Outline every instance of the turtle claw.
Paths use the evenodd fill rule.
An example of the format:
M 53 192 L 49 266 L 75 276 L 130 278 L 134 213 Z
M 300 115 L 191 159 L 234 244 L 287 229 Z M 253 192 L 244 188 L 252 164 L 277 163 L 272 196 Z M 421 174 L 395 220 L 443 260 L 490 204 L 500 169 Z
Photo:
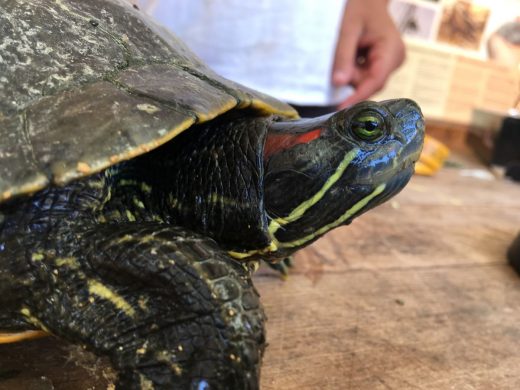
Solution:
M 285 280 L 288 278 L 289 274 L 289 269 L 293 267 L 293 261 L 292 256 L 289 256 L 285 258 L 276 263 L 268 262 L 269 267 L 278 272 L 281 278 L 281 279 Z

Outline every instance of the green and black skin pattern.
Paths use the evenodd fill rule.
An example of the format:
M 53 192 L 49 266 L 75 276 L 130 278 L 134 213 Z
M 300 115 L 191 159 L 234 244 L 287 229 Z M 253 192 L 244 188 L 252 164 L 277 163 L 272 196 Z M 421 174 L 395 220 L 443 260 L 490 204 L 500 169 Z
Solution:
M 419 107 L 409 99 L 362 103 L 329 116 L 300 120 L 287 105 L 224 79 L 210 71 L 177 40 L 124 1 L 112 0 L 0 1 L 0 42 L 3 48 L 0 75 L 0 333 L 40 329 L 109 358 L 117 374 L 117 389 L 259 389 L 261 358 L 266 345 L 265 316 L 250 276 L 260 259 L 275 263 L 398 193 L 410 179 L 423 142 L 424 124 Z

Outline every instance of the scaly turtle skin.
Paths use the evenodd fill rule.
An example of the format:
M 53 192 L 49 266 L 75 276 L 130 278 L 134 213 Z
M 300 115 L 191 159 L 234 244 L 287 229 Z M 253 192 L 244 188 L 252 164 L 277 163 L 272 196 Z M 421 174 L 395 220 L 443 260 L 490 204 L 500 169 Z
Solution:
M 119 389 L 256 389 L 259 385 L 259 368 L 265 344 L 264 315 L 250 276 L 257 260 L 277 261 L 396 194 L 409 180 L 422 145 L 424 126 L 419 108 L 410 100 L 366 102 L 335 114 L 313 119 L 298 119 L 290 106 L 224 79 L 210 71 L 177 40 L 123 1 L 37 0 L 3 2 L 0 6 L 1 47 L 0 76 L 0 329 L 7 332 L 43 330 L 109 357 L 117 373 Z

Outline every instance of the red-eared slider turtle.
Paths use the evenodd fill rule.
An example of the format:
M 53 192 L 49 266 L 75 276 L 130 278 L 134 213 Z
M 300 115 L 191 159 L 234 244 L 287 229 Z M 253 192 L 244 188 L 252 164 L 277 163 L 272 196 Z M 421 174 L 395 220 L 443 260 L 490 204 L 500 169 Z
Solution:
M 264 315 L 249 275 L 258 258 L 275 262 L 396 194 L 409 180 L 423 140 L 423 120 L 418 106 L 410 100 L 362 103 L 333 115 L 302 121 L 288 105 L 215 75 L 174 37 L 122 0 L 10 0 L 0 3 L 0 19 L 0 329 L 9 333 L 42 330 L 109 357 L 118 375 L 118 389 L 258 389 L 260 360 L 265 346 Z

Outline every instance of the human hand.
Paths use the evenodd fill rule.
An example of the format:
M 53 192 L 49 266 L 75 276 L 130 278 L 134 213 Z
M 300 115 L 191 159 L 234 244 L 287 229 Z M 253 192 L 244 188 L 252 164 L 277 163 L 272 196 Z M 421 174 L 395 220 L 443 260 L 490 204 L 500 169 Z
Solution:
M 355 88 L 355 92 L 339 105 L 339 109 L 349 106 L 366 99 L 376 92 L 382 89 L 391 73 L 401 65 L 405 57 L 405 47 L 402 39 L 387 10 L 387 0 L 349 0 L 346 6 L 336 49 L 332 78 L 332 83 L 337 86 L 351 85 Z

